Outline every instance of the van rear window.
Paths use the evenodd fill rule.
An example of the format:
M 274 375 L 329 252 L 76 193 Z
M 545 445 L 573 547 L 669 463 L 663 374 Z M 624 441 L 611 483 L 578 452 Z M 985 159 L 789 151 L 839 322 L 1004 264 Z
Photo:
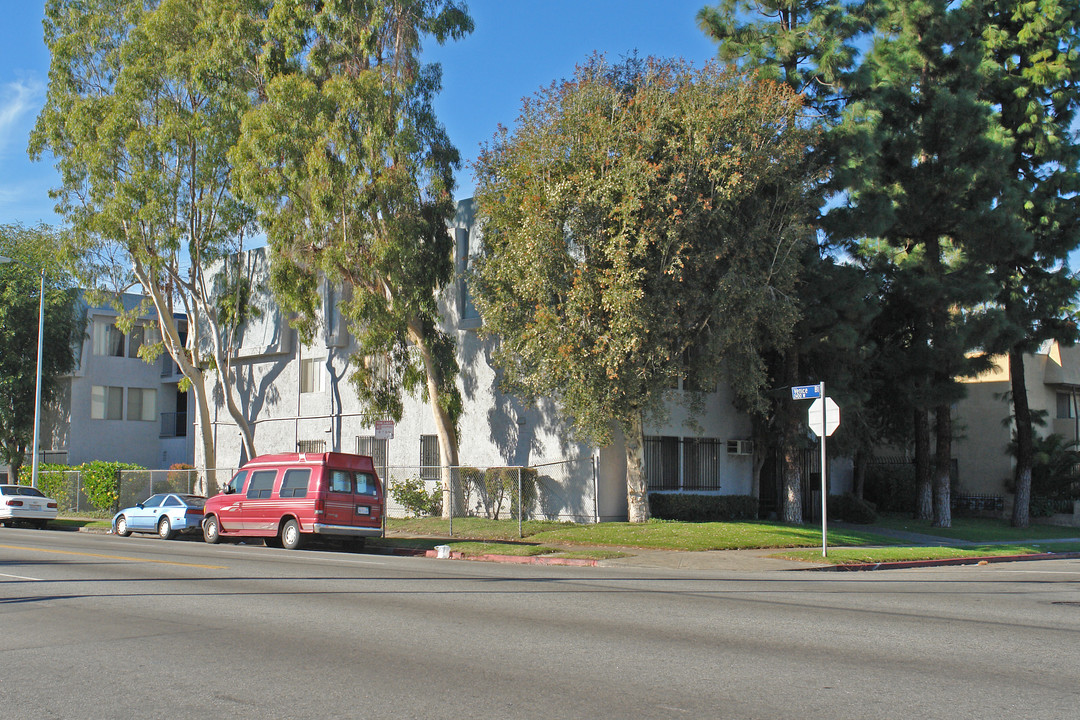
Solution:
M 368 473 L 358 472 L 356 475 L 356 494 L 377 495 L 377 487 L 374 475 Z
M 283 498 L 288 497 L 301 498 L 307 496 L 311 471 L 309 468 L 299 469 L 293 469 L 286 470 L 282 483 L 279 494 Z

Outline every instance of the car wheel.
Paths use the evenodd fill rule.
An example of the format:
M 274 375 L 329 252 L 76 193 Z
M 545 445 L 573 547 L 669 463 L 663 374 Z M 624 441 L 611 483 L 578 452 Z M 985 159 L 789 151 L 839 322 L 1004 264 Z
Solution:
M 173 531 L 168 517 L 163 517 L 159 520 L 158 527 L 158 535 L 164 540 L 170 540 L 173 536 Z
M 116 519 L 116 534 L 123 537 L 128 537 L 131 533 L 128 527 L 126 517 L 122 515 Z
M 281 528 L 280 536 L 282 547 L 289 550 L 293 550 L 299 548 L 301 544 L 301 535 L 298 523 L 295 519 L 290 519 Z
M 217 518 L 214 516 L 208 516 L 203 523 L 203 537 L 205 542 L 209 544 L 215 544 L 219 542 L 220 538 L 219 528 Z

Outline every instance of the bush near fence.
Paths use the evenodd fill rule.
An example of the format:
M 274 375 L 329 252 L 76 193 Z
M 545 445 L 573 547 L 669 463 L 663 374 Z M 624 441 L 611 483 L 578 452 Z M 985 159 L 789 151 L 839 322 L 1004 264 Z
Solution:
M 747 495 L 714 495 L 687 493 L 649 493 L 648 499 L 652 516 L 658 519 L 692 522 L 707 522 L 756 519 L 758 512 L 758 504 L 756 499 Z

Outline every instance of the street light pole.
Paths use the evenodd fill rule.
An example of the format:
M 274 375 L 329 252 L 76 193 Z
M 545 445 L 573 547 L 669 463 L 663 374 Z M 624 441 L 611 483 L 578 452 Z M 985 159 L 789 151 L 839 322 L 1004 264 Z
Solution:
M 44 314 L 45 270 L 44 265 L 41 270 L 40 281 L 39 312 L 37 358 L 34 429 L 32 447 L 33 454 L 32 459 L 32 470 L 31 487 L 38 487 L 41 408 L 42 376 L 42 362 L 44 338 Z

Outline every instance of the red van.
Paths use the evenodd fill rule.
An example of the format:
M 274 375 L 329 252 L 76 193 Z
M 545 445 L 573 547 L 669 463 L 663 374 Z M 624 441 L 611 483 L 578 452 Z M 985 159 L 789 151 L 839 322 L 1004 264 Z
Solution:
M 203 534 L 206 543 L 217 543 L 221 538 L 240 537 L 262 537 L 267 545 L 292 549 L 299 547 L 306 535 L 319 535 L 342 540 L 354 548 L 362 547 L 365 537 L 382 537 L 384 497 L 371 457 L 333 452 L 327 453 L 294 453 L 257 456 L 245 464 L 234 476 L 221 493 L 208 499 L 204 505 Z

